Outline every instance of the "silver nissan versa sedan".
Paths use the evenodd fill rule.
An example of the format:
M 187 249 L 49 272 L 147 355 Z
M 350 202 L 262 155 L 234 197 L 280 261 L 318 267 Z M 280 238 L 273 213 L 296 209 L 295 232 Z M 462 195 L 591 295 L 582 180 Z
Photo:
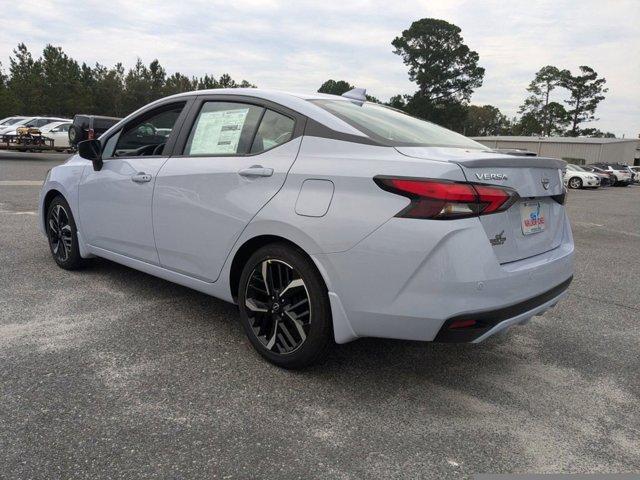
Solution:
M 552 307 L 564 296 L 572 279 L 574 244 L 564 205 L 563 162 L 555 159 L 500 154 L 453 132 L 379 104 L 366 102 L 362 88 L 337 96 L 313 93 L 305 95 L 254 89 L 223 89 L 185 93 L 161 99 L 136 111 L 96 139 L 79 143 L 79 154 L 49 171 L 40 196 L 40 224 L 56 263 L 67 270 L 79 267 L 88 257 L 99 256 L 237 304 L 242 325 L 255 349 L 269 361 L 286 368 L 301 368 L 320 359 L 334 342 L 343 343 L 366 336 L 441 342 L 478 342 L 515 324 L 522 324 Z

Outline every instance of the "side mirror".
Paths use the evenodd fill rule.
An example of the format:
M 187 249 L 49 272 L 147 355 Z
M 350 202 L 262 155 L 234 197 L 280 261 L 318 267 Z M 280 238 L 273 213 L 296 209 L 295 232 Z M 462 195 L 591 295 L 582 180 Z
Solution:
M 88 160 L 92 161 L 94 170 L 97 171 L 101 170 L 103 164 L 101 156 L 101 152 L 102 148 L 100 141 L 95 139 L 82 141 L 78 143 L 78 152 L 81 157 Z

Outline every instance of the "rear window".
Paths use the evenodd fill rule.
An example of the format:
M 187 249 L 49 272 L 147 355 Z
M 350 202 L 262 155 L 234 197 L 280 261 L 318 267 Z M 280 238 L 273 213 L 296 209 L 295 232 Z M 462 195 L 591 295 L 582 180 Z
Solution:
M 106 131 L 107 130 L 112 126 L 116 124 L 119 120 L 115 119 L 95 118 L 94 119 L 94 126 L 93 128 L 97 130 L 102 130 Z
M 340 100 L 310 100 L 310 101 L 331 113 L 378 142 L 393 146 L 436 146 L 457 147 L 486 150 L 485 146 L 461 135 L 432 123 L 414 117 L 394 109 L 377 104 L 366 102 L 362 104 Z
M 87 129 L 89 128 L 89 118 L 86 116 L 78 116 L 78 115 L 74 117 L 73 124 L 82 128 Z

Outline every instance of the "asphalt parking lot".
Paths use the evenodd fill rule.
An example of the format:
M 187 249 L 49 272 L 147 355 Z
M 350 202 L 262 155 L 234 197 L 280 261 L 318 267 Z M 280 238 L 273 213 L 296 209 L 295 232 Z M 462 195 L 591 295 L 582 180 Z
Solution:
M 95 260 L 83 271 L 69 272 L 57 268 L 36 225 L 38 181 L 65 156 L 32 160 L 26 155 L 13 160 L 0 155 L 0 477 L 14 478 L 465 478 L 477 473 L 639 472 L 640 464 L 640 186 L 570 192 L 568 203 L 577 249 L 576 275 L 568 299 L 542 317 L 479 345 L 443 345 L 368 339 L 337 347 L 327 364 L 302 372 L 283 371 L 262 361 L 246 340 L 232 305 L 107 261 Z

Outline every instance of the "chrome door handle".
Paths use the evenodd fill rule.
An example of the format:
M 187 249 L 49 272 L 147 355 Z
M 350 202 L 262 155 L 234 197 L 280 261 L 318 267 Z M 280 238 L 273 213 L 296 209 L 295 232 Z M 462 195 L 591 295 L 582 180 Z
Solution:
M 142 172 L 132 176 L 131 179 L 133 182 L 140 183 L 146 183 L 151 181 L 152 176 L 150 174 L 142 173 Z
M 269 177 L 273 175 L 274 170 L 271 168 L 266 168 L 259 165 L 254 165 L 250 167 L 239 171 L 238 174 L 245 177 Z

